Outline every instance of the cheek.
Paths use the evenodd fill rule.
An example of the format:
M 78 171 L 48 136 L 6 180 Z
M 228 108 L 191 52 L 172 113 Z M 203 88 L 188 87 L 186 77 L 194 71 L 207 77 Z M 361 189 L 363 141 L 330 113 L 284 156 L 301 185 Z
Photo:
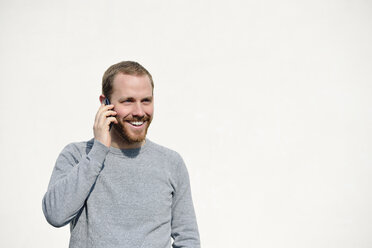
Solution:
M 144 109 L 145 113 L 146 113 L 151 116 L 153 115 L 154 110 L 153 106 L 149 106 Z
M 116 115 L 117 118 L 122 118 L 127 116 L 130 112 L 128 109 L 122 108 L 116 108 L 115 110 L 117 114 Z

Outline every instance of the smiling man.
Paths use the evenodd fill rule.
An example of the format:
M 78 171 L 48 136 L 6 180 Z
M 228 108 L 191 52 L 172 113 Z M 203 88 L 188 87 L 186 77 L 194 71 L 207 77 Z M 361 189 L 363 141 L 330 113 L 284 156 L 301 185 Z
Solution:
M 153 118 L 154 104 L 152 75 L 137 62 L 125 61 L 109 67 L 103 76 L 102 85 L 102 93 L 99 98 L 101 103 L 96 115 L 93 128 L 94 138 L 85 142 L 71 143 L 64 148 L 57 159 L 46 194 L 43 199 L 43 212 L 48 222 L 57 228 L 70 223 L 70 248 L 109 248 L 118 247 L 139 248 L 200 247 L 199 235 L 192 200 L 188 174 L 185 164 L 178 153 L 155 143 L 146 138 L 147 131 Z M 108 106 L 104 104 L 106 98 L 111 102 Z
M 111 74 L 115 73 L 113 82 L 111 87 L 103 85 L 103 89 L 112 88 L 112 93 L 108 92 L 104 92 L 100 97 L 100 101 L 103 102 L 105 95 L 111 95 L 111 102 L 115 107 L 115 111 L 110 113 L 116 116 L 116 125 L 114 125 L 114 132 L 113 132 L 111 145 L 115 147 L 132 148 L 140 147 L 145 140 L 147 130 L 152 120 L 154 106 L 153 103 L 153 89 L 151 75 L 135 75 L 125 74 L 119 71 L 120 72 L 115 74 L 116 70 L 109 70 L 104 76 L 103 82 L 110 83 L 109 79 L 112 78 Z

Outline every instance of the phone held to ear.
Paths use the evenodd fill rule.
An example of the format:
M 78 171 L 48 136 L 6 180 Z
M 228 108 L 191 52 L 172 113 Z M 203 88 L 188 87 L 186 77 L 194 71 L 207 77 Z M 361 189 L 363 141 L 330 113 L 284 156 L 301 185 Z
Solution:
M 108 98 L 105 98 L 104 101 L 105 106 L 106 105 L 110 105 L 111 104 Z M 109 128 L 109 130 L 111 130 L 113 123 L 114 122 L 111 122 Z

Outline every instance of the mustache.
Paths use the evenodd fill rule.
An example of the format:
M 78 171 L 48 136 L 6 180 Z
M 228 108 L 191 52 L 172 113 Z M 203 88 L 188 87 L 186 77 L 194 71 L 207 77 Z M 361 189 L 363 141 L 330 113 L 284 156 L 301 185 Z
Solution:
M 135 116 L 131 117 L 123 118 L 122 121 L 131 121 L 129 122 L 136 121 L 150 121 L 150 117 L 148 116 Z

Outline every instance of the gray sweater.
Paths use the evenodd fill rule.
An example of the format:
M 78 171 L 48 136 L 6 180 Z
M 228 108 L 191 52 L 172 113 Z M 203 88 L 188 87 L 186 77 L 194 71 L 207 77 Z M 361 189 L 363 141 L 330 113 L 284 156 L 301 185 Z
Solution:
M 192 200 L 188 172 L 182 159 L 178 153 L 154 143 L 147 139 L 145 144 L 141 148 L 121 150 L 113 147 L 108 148 L 97 140 L 93 139 L 87 142 L 73 143 L 66 146 L 57 159 L 46 194 L 43 199 L 42 206 L 45 217 L 50 224 L 56 227 L 60 227 L 70 223 L 71 236 L 69 248 L 126 248 L 167 248 L 171 247 L 173 237 L 173 247 L 189 247 L 196 248 L 200 247 L 199 235 Z

